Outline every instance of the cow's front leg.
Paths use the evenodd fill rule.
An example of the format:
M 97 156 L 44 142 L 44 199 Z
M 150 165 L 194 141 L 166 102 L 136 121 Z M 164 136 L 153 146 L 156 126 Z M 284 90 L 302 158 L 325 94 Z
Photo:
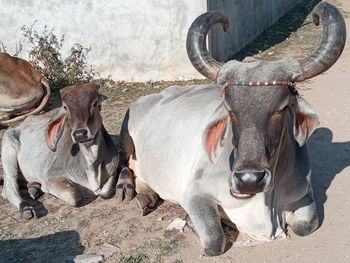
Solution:
M 112 197 L 115 193 L 116 192 L 117 176 L 111 176 L 105 184 L 104 184 L 100 193 L 100 197 L 104 199 L 107 199 Z
M 194 229 L 196 232 L 204 249 L 205 254 L 211 256 L 219 255 L 223 253 L 226 245 L 226 241 L 223 229 L 221 223 L 218 211 L 218 207 L 214 200 L 211 199 L 207 196 L 193 196 L 195 197 L 190 197 L 190 199 L 186 201 L 182 205 L 188 214 L 193 224 Z
M 34 207 L 28 202 L 23 199 L 20 195 L 18 182 L 17 181 L 17 177 L 10 175 L 6 174 L 7 167 L 4 166 L 4 183 L 2 195 L 5 198 L 11 203 L 18 209 L 20 210 L 21 216 L 24 219 L 28 220 L 34 217 L 35 213 Z
M 84 193 L 81 191 L 79 186 L 75 183 L 68 179 L 64 177 L 52 177 L 47 179 L 45 183 L 45 187 L 47 190 L 47 192 L 75 207 L 80 206 L 84 203 Z
M 286 220 L 288 225 L 292 228 L 294 233 L 300 236 L 305 236 L 311 233 L 316 230 L 319 224 L 319 220 L 316 206 L 313 195 L 311 190 L 304 198 L 297 202 L 296 202 L 294 206 L 295 210 L 287 214 Z

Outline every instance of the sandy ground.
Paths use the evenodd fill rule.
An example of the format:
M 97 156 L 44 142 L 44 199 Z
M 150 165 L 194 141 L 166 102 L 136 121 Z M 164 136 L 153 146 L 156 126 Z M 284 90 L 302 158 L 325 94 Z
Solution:
M 350 262 L 350 197 L 348 193 L 350 186 L 350 118 L 349 111 L 350 91 L 348 82 L 350 81 L 350 43 L 349 38 L 342 56 L 336 64 L 327 72 L 309 81 L 298 85 L 302 94 L 311 104 L 319 115 L 321 124 L 308 143 L 310 151 L 313 172 L 312 182 L 322 224 L 314 233 L 306 237 L 298 237 L 291 233 L 289 238 L 259 245 L 246 247 L 231 247 L 222 256 L 210 258 L 203 256 L 200 245 L 194 233 L 186 226 L 183 233 L 173 232 L 165 233 L 164 229 L 176 217 L 185 218 L 185 213 L 179 206 L 166 202 L 160 203 L 154 211 L 145 217 L 139 217 L 135 202 L 119 203 L 113 198 L 109 200 L 98 199 L 81 208 L 72 208 L 50 195 L 42 196 L 36 206 L 40 212 L 39 218 L 28 221 L 21 220 L 18 211 L 0 196 L 0 262 L 63 262 L 67 255 L 96 254 L 105 242 L 121 248 L 118 252 L 104 259 L 105 262 L 283 262 Z M 128 88 L 123 87 L 117 91 L 104 90 L 110 97 L 103 111 L 104 120 L 110 133 L 117 139 L 120 121 L 128 104 L 139 96 L 161 90 L 165 86 L 152 85 L 146 89 L 142 87 L 135 93 L 128 93 Z M 300 46 L 282 47 L 280 54 L 300 53 Z M 338 0 L 337 4 L 345 13 L 350 11 L 350 0 Z M 227 236 L 232 240 L 237 235 L 233 230 L 226 229 Z M 350 29 L 350 18 L 346 17 L 347 28 Z M 272 52 L 266 48 L 266 52 L 260 56 Z M 1 129 L 0 136 L 5 131 Z M 119 98 L 124 97 L 123 103 Z

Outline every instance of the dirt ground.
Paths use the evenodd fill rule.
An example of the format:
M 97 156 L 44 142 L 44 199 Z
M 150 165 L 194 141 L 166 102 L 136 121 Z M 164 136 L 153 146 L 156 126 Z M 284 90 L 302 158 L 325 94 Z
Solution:
M 118 252 L 106 258 L 102 262 L 274 262 L 350 262 L 350 198 L 348 194 L 350 187 L 350 120 L 349 109 L 350 91 L 348 82 L 350 81 L 350 46 L 348 41 L 342 56 L 336 64 L 327 72 L 309 81 L 298 85 L 299 90 L 315 109 L 319 116 L 321 124 L 308 143 L 313 170 L 312 181 L 321 223 L 320 227 L 311 236 L 299 237 L 291 233 L 289 238 L 262 244 L 246 246 L 234 245 L 221 256 L 211 258 L 203 256 L 199 241 L 193 232 L 186 226 L 183 232 L 164 232 L 165 228 L 176 218 L 185 218 L 185 213 L 181 207 L 168 202 L 160 202 L 155 210 L 145 217 L 139 216 L 135 202 L 119 203 L 113 198 L 109 200 L 98 199 L 81 208 L 73 208 L 52 196 L 44 194 L 35 205 L 39 212 L 39 218 L 28 221 L 22 220 L 18 211 L 0 196 L 0 262 L 63 262 L 66 256 L 85 254 L 96 254 L 105 242 L 121 248 Z M 247 56 L 252 56 L 258 59 L 277 59 L 283 57 L 308 55 L 315 48 L 320 38 L 320 30 L 315 30 L 307 15 L 316 1 L 304 1 L 301 4 L 239 54 L 242 59 Z M 173 82 L 151 82 L 147 83 L 117 83 L 115 87 L 103 88 L 102 92 L 109 97 L 102 110 L 106 128 L 117 143 L 121 120 L 128 105 L 141 96 L 160 91 Z M 346 0 L 333 1 L 342 11 L 346 18 L 347 27 L 350 28 L 350 1 Z M 226 232 L 229 239 L 234 240 L 237 233 L 227 227 Z M 56 103 L 50 103 L 48 115 L 57 109 Z M 0 138 L 7 128 L 0 126 Z M 187 84 L 204 81 L 193 81 Z

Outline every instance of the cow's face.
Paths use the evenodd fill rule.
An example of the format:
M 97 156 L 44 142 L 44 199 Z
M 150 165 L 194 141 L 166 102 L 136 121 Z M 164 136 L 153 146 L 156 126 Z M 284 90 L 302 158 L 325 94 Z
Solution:
M 61 95 L 63 108 L 66 114 L 66 123 L 70 126 L 72 131 L 71 136 L 74 143 L 83 143 L 88 144 L 92 142 L 101 127 L 102 123 L 102 118 L 100 114 L 100 108 L 102 102 L 106 97 L 98 93 L 98 86 L 91 84 L 85 84 L 87 85 L 75 86 L 67 87 L 61 90 Z
M 282 154 L 296 147 L 289 147 L 285 144 L 287 135 L 291 142 L 303 145 L 318 124 L 317 116 L 308 103 L 298 96 L 291 94 L 287 86 L 236 87 L 226 90 L 224 101 L 214 114 L 204 133 L 204 147 L 211 161 L 215 161 L 224 145 L 228 145 L 227 140 L 231 139 L 232 151 L 235 157 L 230 178 L 231 194 L 237 198 L 248 198 L 257 193 L 267 191 L 273 187 L 274 175 L 274 169 Z M 204 76 L 222 85 L 229 81 L 261 82 L 268 81 L 284 81 L 299 82 L 316 76 L 328 70 L 337 60 L 341 54 L 345 45 L 346 35 L 346 26 L 343 18 L 338 9 L 327 3 L 320 3 L 313 10 L 312 17 L 315 25 L 323 24 L 323 36 L 320 46 L 312 55 L 302 59 L 289 59 L 274 61 L 260 61 L 249 63 L 244 63 L 233 60 L 224 64 L 214 59 L 207 50 L 206 43 L 206 37 L 211 27 L 215 24 L 221 23 L 225 32 L 228 28 L 230 19 L 216 11 L 210 11 L 199 16 L 191 25 L 188 32 L 186 44 L 188 56 L 194 67 Z M 232 138 L 228 138 L 227 127 L 232 127 Z M 284 156 L 293 157 L 292 153 Z
M 84 85 L 79 85 L 67 87 L 61 90 L 62 108 L 60 112 L 56 116 L 52 117 L 48 125 L 47 134 L 47 143 L 50 149 L 54 151 L 56 150 L 56 146 L 63 132 L 65 126 L 69 126 L 71 131 L 71 136 L 73 143 L 80 143 L 88 146 L 92 144 L 96 135 L 100 129 L 102 124 L 102 118 L 100 114 L 101 102 L 107 98 L 98 92 L 98 85 L 90 84 L 86 84 Z
M 214 120 L 206 132 L 205 147 L 210 157 L 218 154 L 211 152 L 220 150 L 220 144 L 230 147 L 235 160 L 230 164 L 232 173 L 229 178 L 229 182 L 232 196 L 243 199 L 251 197 L 257 193 L 271 190 L 274 185 L 275 168 L 278 161 L 289 161 L 280 159 L 291 148 L 287 144 L 293 142 L 293 138 L 302 146 L 318 125 L 318 118 L 308 103 L 287 87 L 279 86 L 263 87 L 248 87 L 237 86 L 226 89 L 224 96 L 224 101 L 220 110 L 215 113 Z M 232 132 L 232 136 L 227 136 L 229 128 Z
M 237 86 L 227 90 L 225 96 L 224 103 L 229 115 L 230 124 L 232 128 L 232 147 L 234 151 L 235 160 L 233 164 L 231 177 L 229 181 L 232 195 L 238 198 L 248 198 L 257 193 L 267 191 L 273 188 L 274 176 L 275 168 L 280 156 L 285 156 L 285 151 L 289 148 L 286 144 L 288 140 L 287 136 L 294 136 L 300 145 L 304 144 L 315 128 L 318 123 L 316 115 L 310 107 L 304 107 L 301 111 L 298 96 L 288 88 L 280 86 L 262 87 L 245 87 Z M 288 131 L 293 131 L 294 128 L 295 134 L 288 134 Z M 304 136 L 298 136 L 302 132 Z M 292 124 L 296 127 L 291 129 Z

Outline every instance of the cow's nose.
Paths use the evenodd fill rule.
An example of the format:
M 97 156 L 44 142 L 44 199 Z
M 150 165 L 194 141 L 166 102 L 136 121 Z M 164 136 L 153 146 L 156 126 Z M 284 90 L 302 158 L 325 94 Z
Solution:
M 242 172 L 235 172 L 233 178 L 233 183 L 235 184 L 235 188 L 241 193 L 254 194 L 264 191 L 270 180 L 270 173 L 266 171 L 246 171 Z
M 78 142 L 82 141 L 87 139 L 88 130 L 84 128 L 81 128 L 74 130 L 72 134 L 73 134 L 74 139 Z

